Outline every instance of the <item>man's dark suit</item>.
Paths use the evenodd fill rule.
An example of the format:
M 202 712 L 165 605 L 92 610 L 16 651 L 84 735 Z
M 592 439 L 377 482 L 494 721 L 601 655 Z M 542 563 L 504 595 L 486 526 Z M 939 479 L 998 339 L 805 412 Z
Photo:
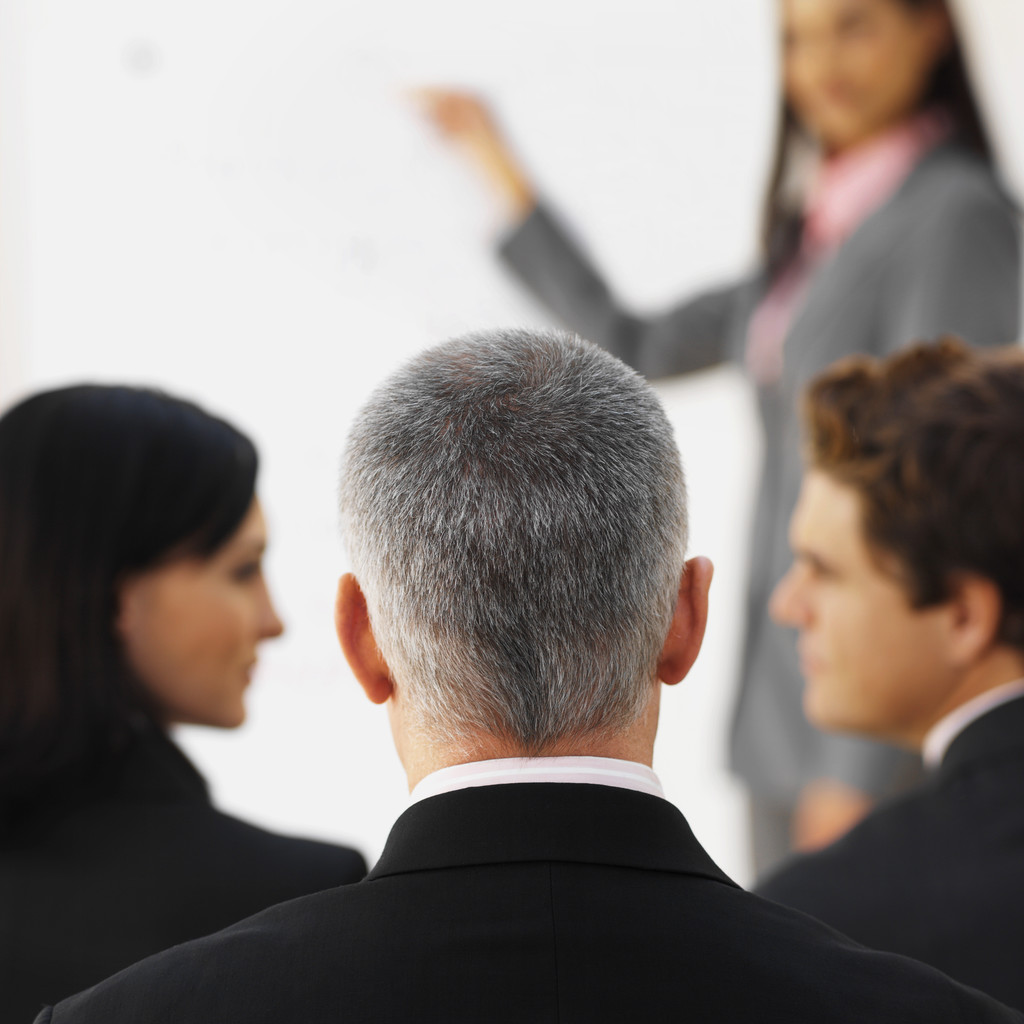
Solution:
M 216 931 L 278 902 L 360 879 L 366 871 L 362 856 L 350 849 L 271 834 L 218 812 L 210 803 L 205 783 L 178 748 L 160 732 L 147 729 L 126 751 L 88 778 L 68 782 L 42 806 L 14 823 L 0 824 L 0 1023 L 24 1024 L 44 1006 L 80 990 L 159 950 Z
M 867 945 L 913 956 L 1014 1006 L 1024 1008 L 1024 701 L 1023 697 L 994 709 L 968 726 L 952 743 L 936 773 L 916 792 L 877 811 L 841 841 L 822 852 L 795 860 L 758 889 L 764 896 L 808 912 Z
M 658 797 L 604 786 L 538 783 L 483 787 L 434 796 L 413 805 L 396 823 L 380 861 L 365 882 L 277 906 L 221 933 L 156 956 L 41 1015 L 38 1022 L 56 1024 L 215 1024 L 426 1021 L 453 1024 L 652 1022 L 869 1022 L 1022 1021 L 1022 1017 L 914 962 L 867 951 L 810 919 L 744 892 L 723 875 L 698 844 L 678 810 Z

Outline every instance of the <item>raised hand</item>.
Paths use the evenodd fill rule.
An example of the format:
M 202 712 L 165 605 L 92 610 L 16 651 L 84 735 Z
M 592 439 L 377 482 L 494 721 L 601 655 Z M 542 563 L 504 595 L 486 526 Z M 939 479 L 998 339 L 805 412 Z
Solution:
M 424 88 L 415 91 L 414 98 L 428 120 L 434 124 L 444 136 L 459 145 L 481 171 L 508 207 L 511 215 L 518 218 L 525 216 L 536 204 L 535 190 L 525 171 L 505 140 L 488 105 L 479 97 L 468 92 L 435 88 Z

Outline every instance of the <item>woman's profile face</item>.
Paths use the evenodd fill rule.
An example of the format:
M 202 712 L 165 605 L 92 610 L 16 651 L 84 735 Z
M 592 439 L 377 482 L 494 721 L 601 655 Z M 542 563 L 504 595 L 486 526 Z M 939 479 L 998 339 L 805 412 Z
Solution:
M 201 724 L 229 728 L 240 725 L 245 719 L 244 695 L 255 665 L 258 643 L 281 634 L 283 628 L 270 599 L 262 568 L 262 558 L 266 543 L 266 528 L 259 504 L 255 499 L 237 531 L 210 557 L 185 556 L 127 578 L 120 587 L 116 627 L 128 664 L 152 697 L 164 722 Z
M 918 109 L 933 70 L 952 43 L 952 27 L 943 4 L 910 5 L 897 0 L 781 0 L 784 90 L 799 123 L 830 152 L 839 152 L 865 141 L 905 119 Z

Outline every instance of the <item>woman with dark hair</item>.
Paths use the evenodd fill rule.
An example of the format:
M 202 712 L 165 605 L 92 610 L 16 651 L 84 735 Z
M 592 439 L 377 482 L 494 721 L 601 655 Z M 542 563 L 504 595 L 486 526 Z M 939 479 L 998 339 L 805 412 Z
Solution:
M 952 16 L 943 0 L 780 0 L 782 31 L 781 118 L 765 209 L 760 268 L 753 275 L 653 316 L 638 316 L 622 308 L 594 267 L 544 204 L 481 101 L 465 94 L 429 90 L 423 97 L 430 117 L 469 149 L 518 222 L 501 246 L 502 256 L 531 290 L 571 327 L 654 379 L 732 360 L 745 365 L 756 383 L 765 443 L 754 534 L 744 658 L 731 742 L 733 767 L 749 785 L 755 867 L 762 872 L 794 846 L 813 849 L 840 834 L 914 768 L 908 754 L 844 737 L 827 737 L 810 728 L 802 714 L 800 674 L 795 644 L 766 617 L 769 593 L 789 563 L 786 529 L 800 480 L 798 397 L 806 380 L 839 357 L 859 350 L 880 355 L 916 340 L 952 333 L 981 346 L 1013 342 L 1019 327 L 1021 255 L 1017 212 L 998 181 L 990 142 L 972 89 Z
M 78 386 L 33 395 L 0 417 L 0 894 L 0 1021 L 22 1021 L 48 1004 L 163 948 L 219 929 L 272 904 L 361 878 L 366 865 L 355 850 L 270 834 L 214 810 L 202 778 L 167 734 L 177 722 L 233 728 L 245 718 L 244 698 L 260 642 L 283 632 L 261 571 L 266 532 L 255 488 L 257 455 L 252 443 L 232 426 L 187 402 L 150 390 L 126 387 Z

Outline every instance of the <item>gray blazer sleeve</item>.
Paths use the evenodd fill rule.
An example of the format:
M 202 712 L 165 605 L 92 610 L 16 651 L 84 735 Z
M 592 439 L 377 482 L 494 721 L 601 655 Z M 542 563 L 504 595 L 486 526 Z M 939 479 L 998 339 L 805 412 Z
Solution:
M 529 290 L 572 330 L 606 349 L 652 380 L 701 369 L 738 357 L 738 338 L 745 335 L 745 323 L 756 294 L 757 285 L 753 279 L 708 292 L 660 314 L 641 318 L 623 309 L 591 262 L 543 206 L 538 206 L 500 245 L 499 254 Z
M 880 799 L 910 787 L 921 778 L 923 772 L 919 755 L 903 749 L 859 737 L 828 733 L 824 735 L 819 749 L 818 778 L 837 780 L 875 799 Z

